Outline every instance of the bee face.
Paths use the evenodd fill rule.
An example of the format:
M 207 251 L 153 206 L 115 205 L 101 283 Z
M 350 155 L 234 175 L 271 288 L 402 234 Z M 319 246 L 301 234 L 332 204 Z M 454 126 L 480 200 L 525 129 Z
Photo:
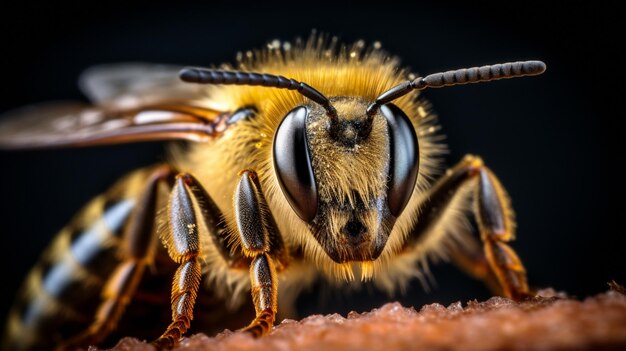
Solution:
M 358 97 L 335 97 L 330 99 L 337 113 L 337 119 L 329 118 L 327 111 L 318 105 L 300 106 L 291 111 L 279 127 L 274 143 L 274 163 L 279 182 L 292 208 L 303 221 L 307 222 L 310 232 L 331 259 L 338 263 L 354 261 L 373 261 L 381 254 L 396 220 L 406 205 L 413 190 L 417 176 L 419 154 L 417 139 L 411 123 L 399 108 L 386 106 L 373 116 L 367 116 L 368 102 Z

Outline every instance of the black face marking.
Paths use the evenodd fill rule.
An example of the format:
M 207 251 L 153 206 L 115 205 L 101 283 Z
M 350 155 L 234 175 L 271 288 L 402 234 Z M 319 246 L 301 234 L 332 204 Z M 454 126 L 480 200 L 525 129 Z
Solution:
M 419 147 L 417 137 L 414 129 L 409 119 L 401 109 L 392 104 L 387 104 L 382 106 L 380 110 L 387 120 L 389 129 L 390 145 L 390 162 L 388 188 L 388 204 L 390 212 L 396 217 L 400 215 L 411 197 L 417 179 L 419 167 Z
M 389 238 L 389 236 L 397 218 L 390 214 L 387 207 L 384 205 L 377 208 L 380 212 L 380 222 L 376 228 L 372 227 L 368 227 L 359 215 L 359 211 L 352 211 L 350 219 L 341 227 L 340 231 L 337 235 L 333 235 L 328 227 L 328 223 L 318 220 L 321 218 L 326 218 L 331 210 L 325 206 L 321 206 L 319 216 L 309 225 L 309 229 L 330 259 L 337 263 L 342 263 L 358 261 L 373 261 L 377 259 L 383 251 Z
M 364 242 L 364 236 L 367 232 L 367 229 L 362 222 L 355 218 L 351 218 L 342 229 L 342 234 L 347 238 L 349 243 L 355 246 L 357 246 Z
M 292 208 L 301 219 L 308 223 L 315 218 L 318 206 L 318 196 L 306 134 L 306 123 L 308 112 L 307 107 L 299 106 L 289 112 L 278 127 L 273 144 L 273 155 L 274 167 L 281 188 Z
M 329 127 L 329 135 L 336 141 L 342 144 L 346 147 L 352 148 L 352 147 L 366 139 L 372 127 L 367 125 L 367 121 L 363 119 L 364 120 L 348 121 L 343 120 L 339 122 L 331 124 Z

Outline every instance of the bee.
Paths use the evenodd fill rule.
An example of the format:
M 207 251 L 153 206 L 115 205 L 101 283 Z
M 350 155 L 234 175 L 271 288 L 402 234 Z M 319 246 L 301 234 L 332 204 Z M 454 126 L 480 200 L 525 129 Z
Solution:
M 307 42 L 271 42 L 266 49 L 238 55 L 238 64 L 215 69 L 137 64 L 116 64 L 90 68 L 80 79 L 80 85 L 93 104 L 48 104 L 15 111 L 0 123 L 0 147 L 7 149 L 74 147 L 148 141 L 170 141 L 168 162 L 133 171 L 107 191 L 90 202 L 58 235 L 31 272 L 8 318 L 3 347 L 14 350 L 71 349 L 113 340 L 126 335 L 152 339 L 157 348 L 172 348 L 191 327 L 207 332 L 239 327 L 257 337 L 271 331 L 281 305 L 281 316 L 291 313 L 296 295 L 318 278 L 333 283 L 367 281 L 389 292 L 404 287 L 411 278 L 424 276 L 421 267 L 429 260 L 448 257 L 499 294 L 518 300 L 530 295 L 524 266 L 508 242 L 515 238 L 514 214 L 504 187 L 480 157 L 469 155 L 443 173 L 441 155 L 446 149 L 429 104 L 418 95 L 422 89 L 541 74 L 546 66 L 540 61 L 515 62 L 443 72 L 415 78 L 377 44 L 367 47 L 361 42 L 343 46 L 312 36 Z M 474 217 L 480 237 L 474 238 L 467 217 Z

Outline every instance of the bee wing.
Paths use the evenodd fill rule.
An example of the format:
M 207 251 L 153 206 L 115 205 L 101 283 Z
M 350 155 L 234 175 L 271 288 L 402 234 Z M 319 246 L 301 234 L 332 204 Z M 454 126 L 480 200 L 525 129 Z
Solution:
M 201 85 L 184 83 L 178 77 L 179 71 L 184 67 L 172 65 L 141 63 L 118 63 L 114 64 L 105 64 L 92 67 L 83 72 L 79 79 L 79 86 L 84 94 L 95 104 L 118 104 L 126 107 L 130 104 L 148 103 L 165 99 L 179 99 L 184 100 L 201 98 L 207 92 Z M 128 100 L 132 97 L 138 101 Z
M 164 104 L 131 109 L 114 109 L 77 103 L 50 103 L 42 105 L 30 106 L 11 112 L 6 118 L 0 117 L 0 149 L 27 149 L 51 147 L 104 145 L 143 141 L 184 140 L 201 142 L 209 140 L 217 135 L 221 120 L 230 114 L 187 105 Z
M 71 146 L 84 146 L 158 140 L 179 140 L 206 141 L 216 135 L 216 130 L 225 126 L 219 123 L 228 113 L 211 108 L 206 89 L 199 85 L 185 83 L 179 80 L 178 75 L 180 67 L 165 65 L 132 63 L 95 66 L 87 70 L 79 80 L 79 85 L 86 95 L 93 101 L 94 105 L 71 102 L 46 103 L 19 109 L 0 116 L 0 148 L 11 149 L 22 149 Z
M 87 146 L 146 141 L 185 140 L 201 142 L 209 140 L 217 135 L 218 122 L 229 114 L 190 105 L 172 104 L 148 105 L 130 109 L 115 109 L 78 103 L 49 103 L 22 108 L 9 113 L 8 118 L 0 118 L 0 148 L 9 149 L 26 149 L 52 147 Z

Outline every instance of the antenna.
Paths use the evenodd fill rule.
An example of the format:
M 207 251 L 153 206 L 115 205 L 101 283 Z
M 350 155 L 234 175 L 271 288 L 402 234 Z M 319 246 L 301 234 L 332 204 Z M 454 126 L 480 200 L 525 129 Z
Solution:
M 308 84 L 281 76 L 239 71 L 229 71 L 200 68 L 187 67 L 182 69 L 179 74 L 181 80 L 192 83 L 207 84 L 239 85 L 260 86 L 278 88 L 282 89 L 295 90 L 301 94 L 322 106 L 327 112 L 332 124 L 336 124 L 338 120 L 337 112 L 330 102 L 328 98 Z
M 414 90 L 422 90 L 428 88 L 439 88 L 449 86 L 473 83 L 477 83 L 518 77 L 538 75 L 542 73 L 546 70 L 546 65 L 541 61 L 519 61 L 514 62 L 461 69 L 431 74 L 425 77 L 419 77 L 411 81 L 407 81 L 389 89 L 378 97 L 367 109 L 368 123 L 371 124 L 373 117 L 377 112 L 380 106 L 405 95 Z

